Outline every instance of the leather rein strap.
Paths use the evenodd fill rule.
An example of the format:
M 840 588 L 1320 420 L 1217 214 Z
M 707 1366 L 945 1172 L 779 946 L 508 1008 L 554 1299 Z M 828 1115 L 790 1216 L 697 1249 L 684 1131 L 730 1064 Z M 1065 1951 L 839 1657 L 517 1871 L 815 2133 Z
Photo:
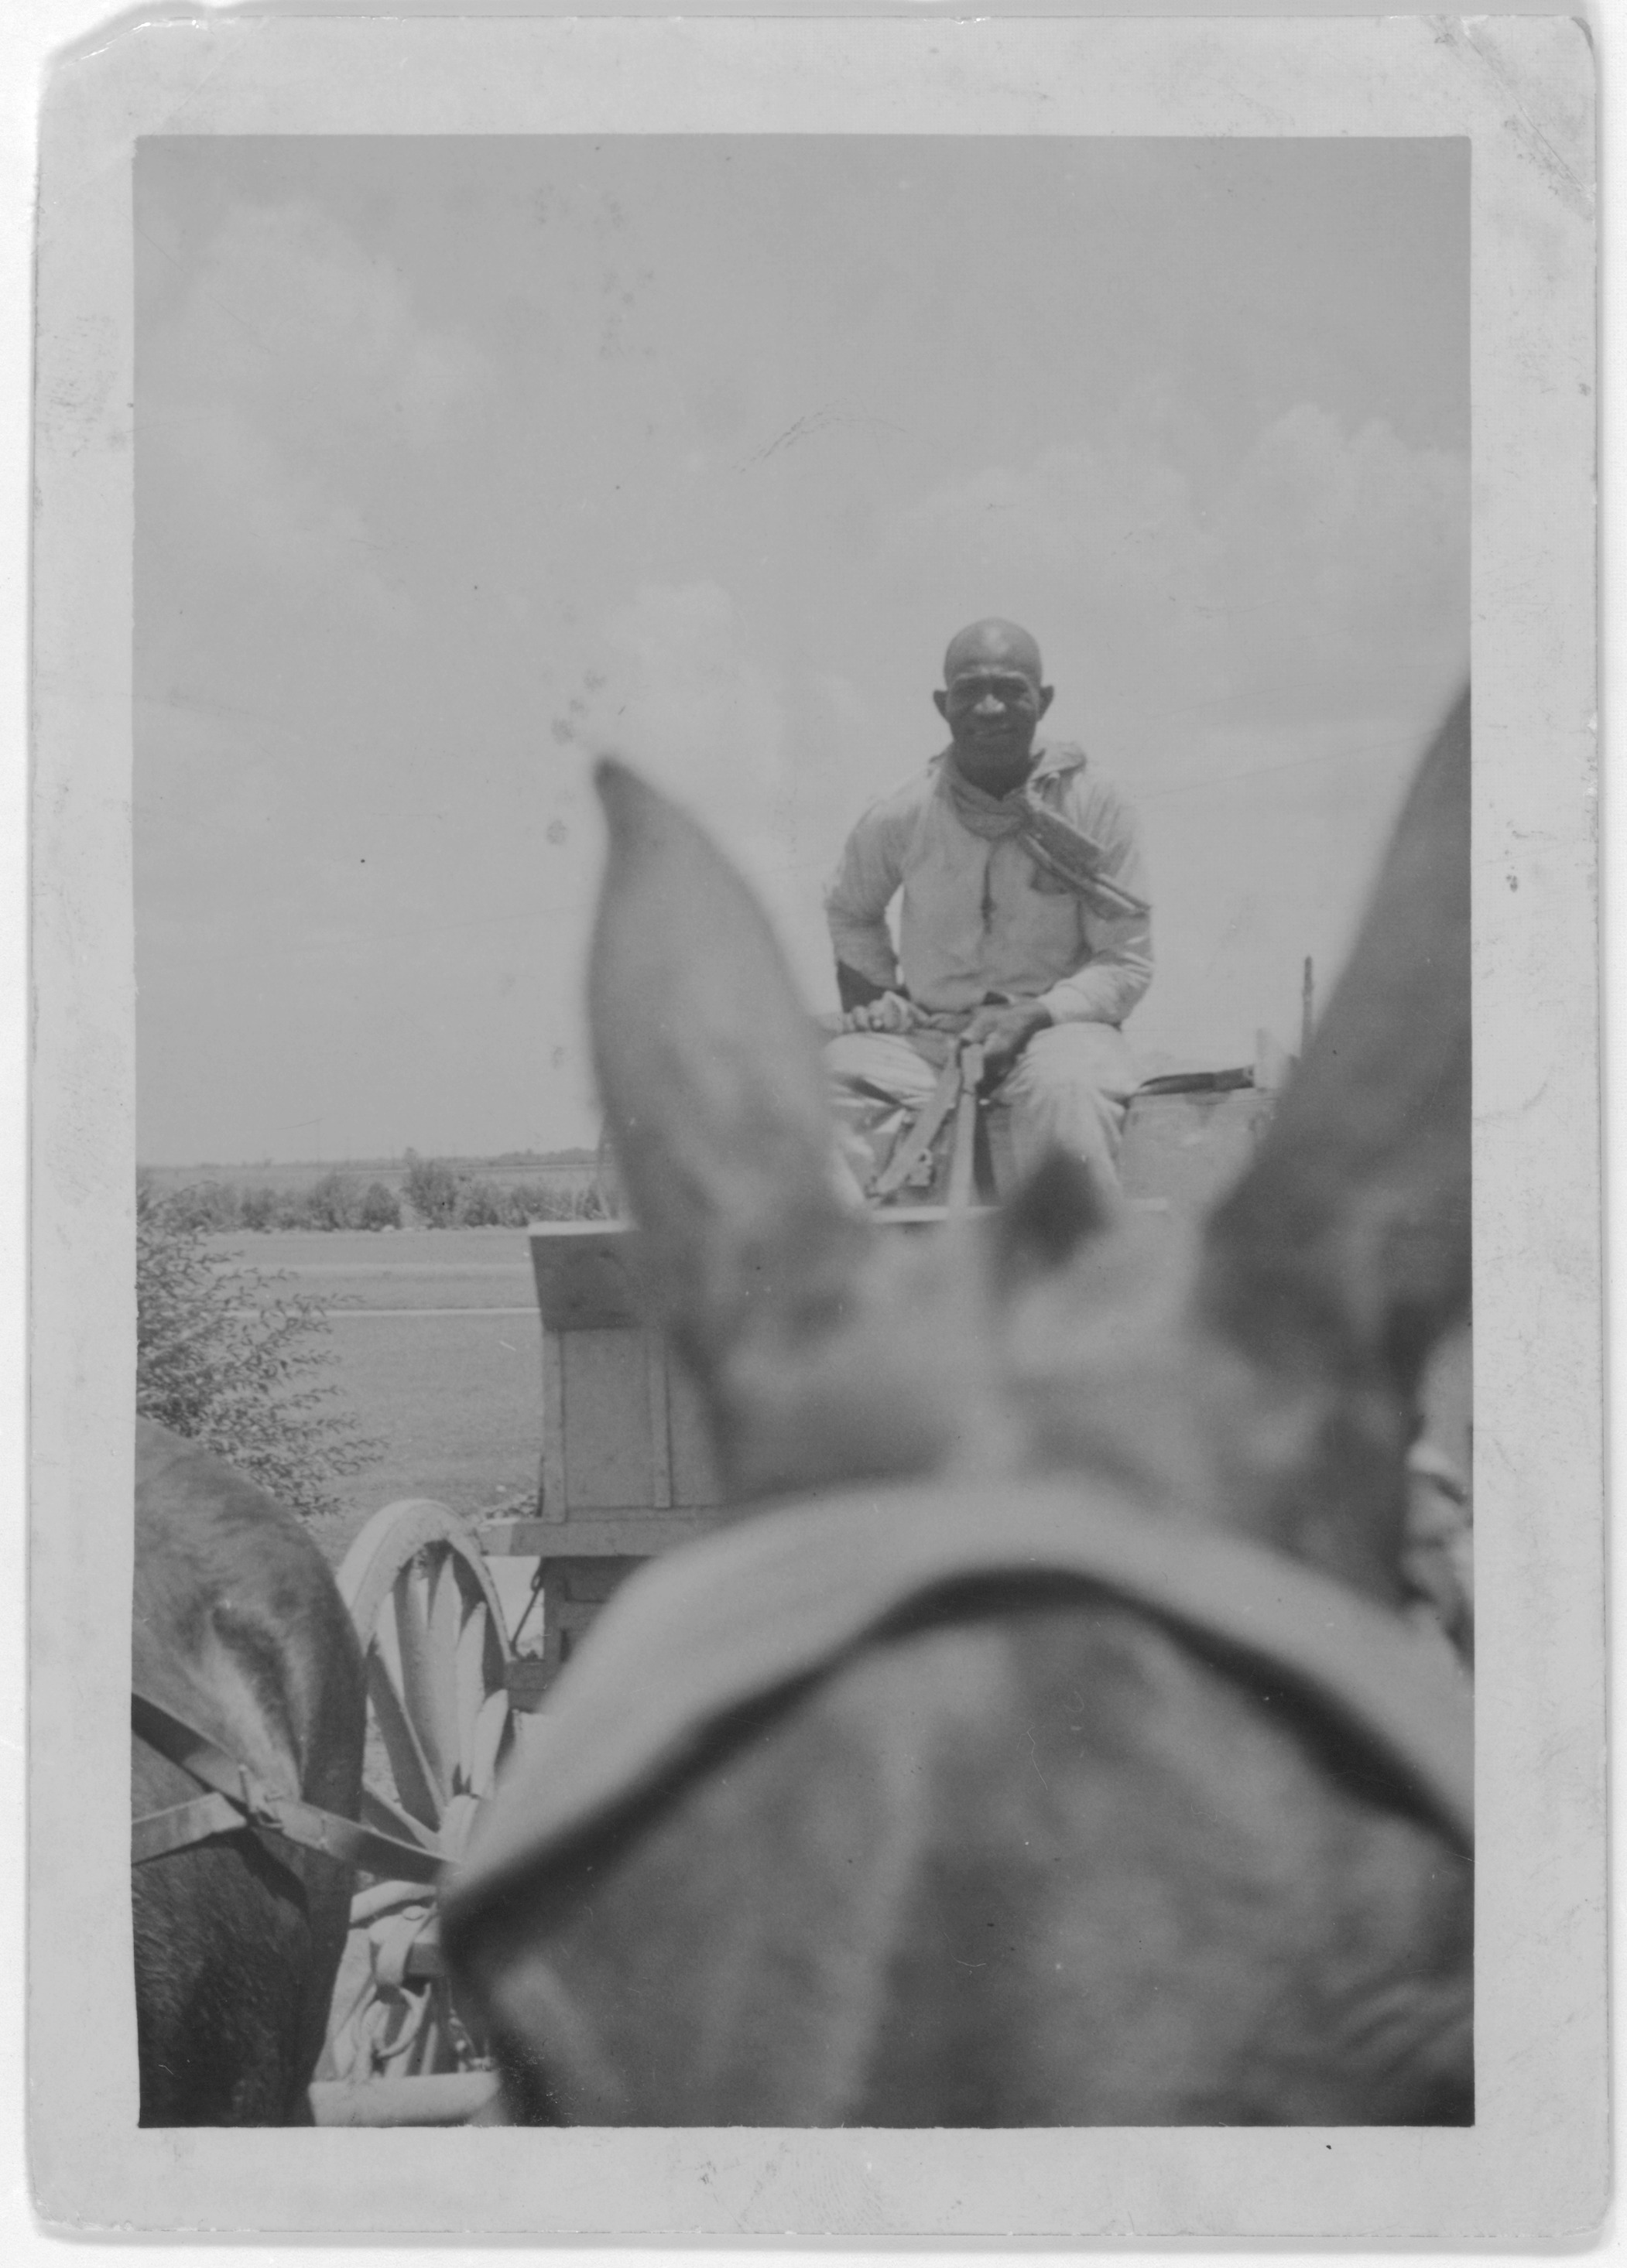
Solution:
M 139 1865 L 215 1836 L 248 1831 L 269 1835 L 322 1855 L 345 1867 L 363 1867 L 392 1879 L 433 1884 L 445 1863 L 437 1852 L 368 1828 L 295 1798 L 278 1796 L 199 1729 L 146 1695 L 131 1693 L 131 1729 L 147 1746 L 184 1771 L 208 1792 L 200 1796 L 133 1819 L 131 1831 L 131 1864 Z

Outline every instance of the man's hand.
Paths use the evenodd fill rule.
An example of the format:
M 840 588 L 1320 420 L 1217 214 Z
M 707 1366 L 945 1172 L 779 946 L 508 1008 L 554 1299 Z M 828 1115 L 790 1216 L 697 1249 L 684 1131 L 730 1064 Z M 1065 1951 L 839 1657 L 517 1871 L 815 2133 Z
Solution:
M 913 1028 L 918 1020 L 913 1004 L 901 993 L 889 990 L 876 1000 L 851 1008 L 843 1019 L 843 1028 L 849 1031 L 902 1034 Z
M 1024 1002 L 1007 1005 L 987 1005 L 975 1011 L 960 1035 L 962 1046 L 980 1045 L 984 1050 L 985 1084 L 991 1087 L 1002 1079 L 1035 1032 L 1052 1023 L 1049 1012 L 1039 1002 Z

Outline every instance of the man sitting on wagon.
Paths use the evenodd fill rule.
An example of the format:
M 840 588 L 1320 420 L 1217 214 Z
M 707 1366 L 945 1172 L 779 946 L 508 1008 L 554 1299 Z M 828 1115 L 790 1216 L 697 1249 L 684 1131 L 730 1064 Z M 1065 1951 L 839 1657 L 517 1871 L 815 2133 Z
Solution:
M 1150 921 L 1135 817 L 1111 784 L 1076 743 L 1041 744 L 1036 733 L 1053 699 L 1035 639 L 1015 623 L 990 618 L 963 630 L 950 644 L 935 704 L 950 728 L 950 745 L 906 784 L 872 806 L 854 828 L 825 897 L 845 1023 L 826 1050 L 847 1161 L 868 1186 L 889 1138 L 930 1098 L 946 1059 L 965 1045 L 983 1049 L 983 1091 L 1009 1109 L 1013 1165 L 1024 1173 L 1055 1145 L 1079 1158 L 1105 1198 L 1117 1197 L 1119 1138 L 1136 1075 L 1120 1027 L 1152 977 Z M 897 952 L 885 917 L 900 895 Z

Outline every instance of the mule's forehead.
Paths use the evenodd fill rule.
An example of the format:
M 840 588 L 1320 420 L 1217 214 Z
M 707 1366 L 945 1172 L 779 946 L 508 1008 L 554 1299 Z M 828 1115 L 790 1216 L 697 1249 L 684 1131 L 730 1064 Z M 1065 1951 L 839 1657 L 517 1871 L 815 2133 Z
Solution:
M 920 1237 L 905 1229 L 873 1233 L 832 1327 L 792 1342 L 766 1326 L 745 1336 L 728 1360 L 722 1411 L 737 1493 L 773 1493 L 861 1478 L 921 1475 L 943 1470 L 974 1454 L 982 1468 L 1017 1463 L 1001 1399 L 1003 1370 L 989 1293 L 990 1277 L 984 1241 L 969 1224 L 950 1223 Z
M 1184 1225 L 1129 1214 L 1049 1268 L 1026 1247 L 1014 1263 L 1008 1228 L 999 1219 L 941 1225 L 924 1236 L 897 1229 L 874 1234 L 833 1330 L 794 1348 L 759 1332 L 741 1348 L 730 1368 L 743 1480 L 769 1491 L 847 1477 L 971 1469 L 1018 1471 L 1032 1462 L 1035 1395 L 1084 1408 L 1135 1378 L 1167 1409 L 1172 1381 L 1191 1351 L 1197 1241 Z
M 864 1352 L 856 1390 L 862 1392 L 867 1373 L 877 1392 L 896 1394 L 900 1376 L 958 1373 L 981 1388 L 978 1397 L 1009 1398 L 1030 1378 L 1062 1376 L 1085 1390 L 1094 1376 L 1118 1375 L 1138 1364 L 1163 1374 L 1187 1354 L 1195 1336 L 1202 1241 L 1186 1222 L 1128 1211 L 1050 1266 L 1026 1249 L 1014 1261 L 1001 1218 L 948 1224 L 928 1235 L 890 1234 L 876 1238 L 847 1311 L 844 1334 Z
M 869 1297 L 878 1304 L 920 1302 L 924 1304 L 982 1285 L 987 1267 L 987 1223 L 975 1218 L 954 1217 L 924 1229 L 880 1232 L 873 1237 L 864 1279 Z
M 1121 1370 L 1128 1361 L 1145 1361 L 1150 1350 L 1179 1350 L 1196 1314 L 1202 1245 L 1188 1221 L 1129 1211 L 1097 1236 L 1090 1236 L 1061 1268 L 1032 1275 L 1011 1296 L 1002 1336 L 1016 1374 L 1069 1370 L 1082 1380 L 1098 1370 Z
M 1030 1285 L 1014 1305 L 1005 1329 L 1006 1400 L 1029 1469 L 1085 1473 L 1177 1518 L 1264 1533 L 1292 1476 L 1314 1471 L 1333 1383 L 1300 1378 L 1286 1383 L 1213 1324 L 1206 1295 L 1207 1248 L 1202 1226 L 1167 1219 L 1135 1219 L 1082 1248 L 1069 1266 Z
M 787 1335 L 768 1319 L 737 1346 L 728 1365 L 723 1411 L 734 1494 L 746 1501 L 867 1480 L 1071 1472 L 1207 1526 L 1226 1520 L 1250 1532 L 1276 1533 L 1287 1506 L 1323 1484 L 1327 1430 L 1349 1400 L 1349 1381 L 1303 1367 L 1283 1374 L 1257 1359 L 1210 1315 L 1212 1256 L 1202 1226 L 1130 1209 L 1053 1261 L 1002 1216 L 939 1225 L 928 1234 L 874 1230 L 832 1321 Z

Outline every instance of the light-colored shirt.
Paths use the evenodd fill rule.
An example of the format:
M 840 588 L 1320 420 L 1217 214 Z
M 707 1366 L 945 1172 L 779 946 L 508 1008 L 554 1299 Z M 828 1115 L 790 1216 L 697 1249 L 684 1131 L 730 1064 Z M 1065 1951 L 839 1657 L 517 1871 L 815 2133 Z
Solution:
M 1039 868 L 1013 835 L 980 835 L 961 812 L 999 814 L 1000 805 L 950 774 L 947 750 L 906 785 L 872 806 L 854 827 L 825 898 L 837 960 L 880 987 L 903 990 L 921 1007 L 939 1012 L 970 1010 L 992 992 L 1041 1001 L 1055 1021 L 1121 1023 L 1151 982 L 1152 954 L 1149 916 L 1104 917 Z M 1143 900 L 1149 895 L 1133 814 L 1111 783 L 1076 744 L 1042 747 L 1028 782 L 1030 790 L 1101 846 L 1101 873 Z M 897 952 L 885 921 L 888 906 L 902 892 Z

